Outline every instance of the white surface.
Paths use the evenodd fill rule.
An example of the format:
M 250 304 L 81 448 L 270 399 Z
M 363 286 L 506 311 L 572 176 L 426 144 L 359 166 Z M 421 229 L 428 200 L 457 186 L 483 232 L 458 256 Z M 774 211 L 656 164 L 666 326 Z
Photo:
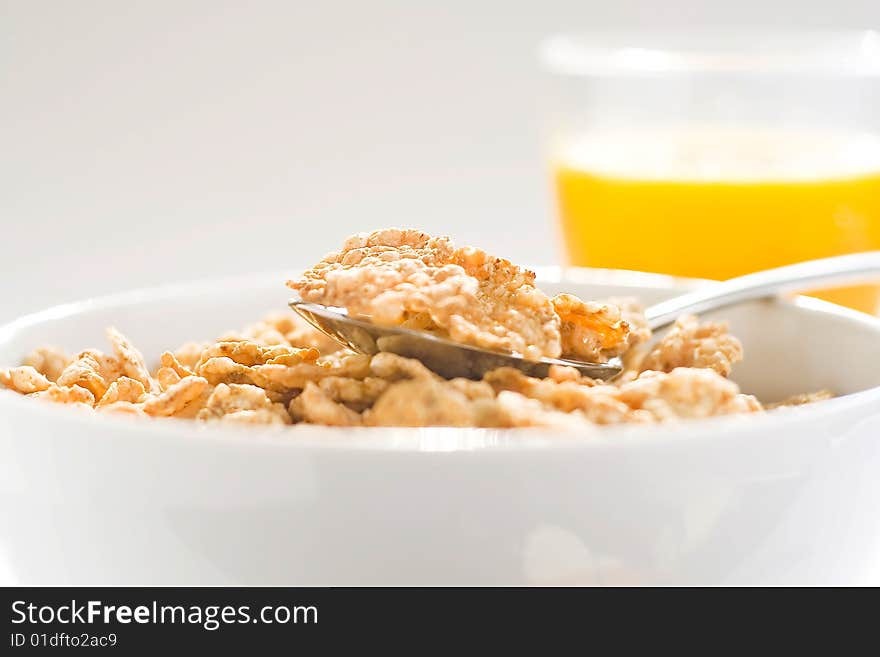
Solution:
M 550 222 L 538 127 L 541 78 L 534 55 L 537 42 L 550 32 L 607 27 L 695 28 L 704 24 L 866 27 L 880 25 L 880 4 L 874 0 L 664 0 L 546 0 L 514 3 L 497 0 L 452 0 L 432 2 L 328 0 L 320 2 L 288 1 L 96 0 L 3 0 L 0 4 L 0 53 L 4 90 L 0 111 L 1 320 L 82 296 L 183 279 L 302 265 L 333 247 L 348 233 L 381 225 L 406 224 L 451 234 L 463 243 L 484 244 L 517 261 L 546 264 L 556 259 L 555 230 Z
M 877 583 L 876 555 L 880 547 L 880 387 L 880 321 L 809 299 L 797 306 L 763 302 L 724 311 L 749 356 L 735 373 L 743 388 L 767 399 L 826 386 L 851 395 L 807 407 L 759 416 L 726 418 L 664 427 L 612 428 L 593 436 L 536 431 L 436 429 L 336 429 L 302 426 L 271 431 L 231 430 L 170 420 L 142 421 L 85 414 L 0 391 L 0 499 L 5 515 L 0 531 L 0 553 L 9 561 L 6 570 L 18 583 L 157 584 L 360 584 Z M 72 349 L 94 344 L 106 324 L 115 323 L 153 358 L 166 346 L 219 333 L 234 319 L 255 317 L 278 298 L 278 275 L 136 294 L 56 309 L 0 330 L 0 363 L 10 362 L 36 343 L 55 342 Z M 546 283 L 590 298 L 630 293 L 652 302 L 671 292 L 657 287 L 668 279 L 619 276 L 603 286 Z

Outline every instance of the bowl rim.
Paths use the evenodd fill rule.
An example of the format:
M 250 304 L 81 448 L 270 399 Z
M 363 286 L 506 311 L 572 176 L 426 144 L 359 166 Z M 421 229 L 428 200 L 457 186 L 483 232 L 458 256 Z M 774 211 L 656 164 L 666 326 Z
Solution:
M 713 442 L 741 435 L 744 428 L 768 440 L 783 426 L 814 424 L 818 419 L 857 408 L 880 407 L 880 385 L 824 401 L 758 415 L 733 415 L 649 425 L 610 425 L 587 431 L 570 432 L 544 428 L 521 428 L 499 429 L 445 427 L 330 427 L 311 425 L 268 427 L 208 426 L 198 423 L 166 417 L 162 422 L 134 421 L 130 417 L 88 414 L 54 404 L 37 404 L 12 391 L 0 390 L 0 416 L 12 410 L 48 420 L 60 419 L 91 430 L 90 434 L 122 439 L 123 431 L 127 441 L 137 435 L 152 441 L 162 440 L 197 439 L 200 445 L 227 443 L 322 451 L 335 450 L 418 452 L 540 451 L 592 448 L 626 449 L 705 439 L 709 433 Z M 35 324 L 92 311 L 196 295 L 205 289 L 234 291 L 289 278 L 297 269 L 212 278 L 140 288 L 60 304 L 16 318 L 0 326 L 0 346 Z M 628 270 L 578 267 L 534 266 L 538 282 L 616 285 L 660 289 L 689 289 L 715 281 Z M 774 301 L 814 312 L 838 316 L 880 334 L 880 318 L 815 298 L 797 296 Z

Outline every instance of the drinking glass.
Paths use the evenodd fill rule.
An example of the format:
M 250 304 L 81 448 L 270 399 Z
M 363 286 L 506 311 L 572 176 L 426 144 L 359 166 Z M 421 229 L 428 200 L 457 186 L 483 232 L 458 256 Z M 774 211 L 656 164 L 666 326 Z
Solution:
M 880 248 L 880 34 L 872 31 L 702 31 L 682 32 L 622 32 L 556 36 L 543 43 L 540 56 L 549 75 L 548 152 L 566 260 L 570 264 L 649 271 L 686 276 L 721 279 L 807 259 Z M 868 312 L 877 312 L 880 286 L 861 286 L 823 292 L 816 295 Z

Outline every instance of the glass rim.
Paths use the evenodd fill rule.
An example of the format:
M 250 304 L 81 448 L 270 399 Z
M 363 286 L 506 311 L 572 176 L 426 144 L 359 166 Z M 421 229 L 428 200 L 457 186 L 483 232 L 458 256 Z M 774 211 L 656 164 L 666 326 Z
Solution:
M 588 77 L 693 74 L 792 75 L 818 75 L 880 77 L 880 32 L 870 29 L 834 29 L 707 28 L 693 31 L 627 30 L 603 30 L 556 34 L 542 41 L 539 48 L 539 57 L 545 69 L 556 75 Z

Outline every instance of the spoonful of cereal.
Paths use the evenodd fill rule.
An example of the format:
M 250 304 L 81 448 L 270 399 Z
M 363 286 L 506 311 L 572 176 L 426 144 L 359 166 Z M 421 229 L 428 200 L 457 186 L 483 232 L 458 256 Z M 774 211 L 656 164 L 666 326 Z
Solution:
M 535 377 L 547 377 L 551 366 L 568 366 L 589 377 L 608 381 L 622 371 L 621 356 L 638 343 L 648 341 L 652 331 L 673 323 L 682 313 L 698 313 L 755 298 L 880 276 L 880 252 L 840 256 L 759 272 L 703 288 L 651 307 L 643 314 L 626 301 L 585 301 L 566 293 L 551 298 L 534 285 L 535 274 L 473 247 L 456 247 L 447 237 L 433 237 L 417 230 L 385 229 L 348 238 L 340 251 L 330 254 L 296 280 L 287 282 L 298 294 L 289 305 L 315 327 L 356 352 L 370 354 L 385 351 L 417 359 L 442 376 L 476 378 L 493 369 L 509 365 Z

